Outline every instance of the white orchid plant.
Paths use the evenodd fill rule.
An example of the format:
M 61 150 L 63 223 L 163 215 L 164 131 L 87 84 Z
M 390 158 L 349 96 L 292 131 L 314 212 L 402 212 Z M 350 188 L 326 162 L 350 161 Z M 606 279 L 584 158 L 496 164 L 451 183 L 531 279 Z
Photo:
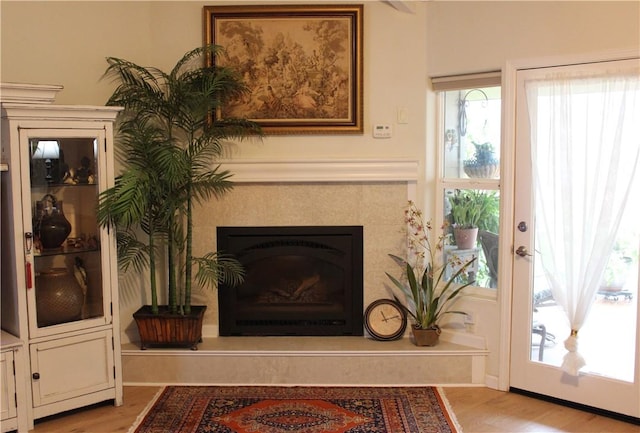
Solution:
M 401 278 L 396 278 L 387 272 L 386 274 L 393 283 L 404 295 L 406 299 L 406 305 L 402 304 L 411 318 L 414 327 L 421 329 L 440 329 L 438 322 L 444 314 L 467 314 L 463 311 L 449 310 L 451 303 L 462 294 L 462 290 L 476 281 L 458 277 L 468 277 L 468 268 L 477 258 L 464 262 L 454 255 L 445 263 L 442 256 L 446 239 L 446 231 L 448 224 L 444 225 L 436 243 L 432 246 L 430 238 L 432 230 L 431 220 L 424 221 L 423 212 L 410 200 L 404 214 L 407 226 L 407 259 L 392 254 L 388 254 L 397 264 L 403 268 L 404 273 Z M 450 272 L 446 273 L 449 266 Z M 457 281 L 466 280 L 462 283 Z

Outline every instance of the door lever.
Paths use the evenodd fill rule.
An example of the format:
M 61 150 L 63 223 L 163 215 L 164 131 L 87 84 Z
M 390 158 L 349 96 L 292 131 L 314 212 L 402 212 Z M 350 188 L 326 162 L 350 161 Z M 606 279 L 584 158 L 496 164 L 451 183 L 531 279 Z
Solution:
M 520 246 L 516 249 L 515 253 L 521 257 L 533 256 L 533 254 L 529 253 L 526 247 L 524 246 Z

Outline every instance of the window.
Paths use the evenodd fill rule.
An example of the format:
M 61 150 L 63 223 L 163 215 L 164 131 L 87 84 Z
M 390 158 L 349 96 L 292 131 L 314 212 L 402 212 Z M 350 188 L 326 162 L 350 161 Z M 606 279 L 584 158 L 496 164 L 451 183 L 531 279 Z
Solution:
M 439 127 L 441 132 L 438 145 L 440 158 L 438 195 L 442 201 L 442 219 L 450 224 L 447 245 L 445 249 L 445 261 L 452 254 L 463 260 L 473 257 L 478 257 L 471 269 L 470 277 L 475 278 L 476 287 L 495 290 L 498 286 L 498 246 L 500 219 L 500 175 L 501 89 L 499 85 L 499 74 L 493 74 L 486 80 L 479 80 L 480 86 L 474 87 L 479 82 L 460 80 L 449 77 L 445 80 L 434 79 L 433 83 L 439 99 Z M 456 82 L 468 87 L 461 88 Z

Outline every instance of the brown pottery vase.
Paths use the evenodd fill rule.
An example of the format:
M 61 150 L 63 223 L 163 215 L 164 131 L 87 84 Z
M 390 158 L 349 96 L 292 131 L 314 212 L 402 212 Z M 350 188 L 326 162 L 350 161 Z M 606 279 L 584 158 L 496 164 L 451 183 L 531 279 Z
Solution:
M 35 228 L 44 249 L 53 249 L 58 248 L 62 245 L 69 235 L 71 231 L 71 225 L 64 215 L 62 200 L 57 200 L 52 195 L 48 194 L 39 204 L 38 202 Z
M 39 272 L 36 276 L 36 302 L 37 322 L 39 327 L 48 326 L 82 319 L 82 310 L 84 303 L 84 294 L 82 289 L 73 275 L 65 268 L 52 268 Z

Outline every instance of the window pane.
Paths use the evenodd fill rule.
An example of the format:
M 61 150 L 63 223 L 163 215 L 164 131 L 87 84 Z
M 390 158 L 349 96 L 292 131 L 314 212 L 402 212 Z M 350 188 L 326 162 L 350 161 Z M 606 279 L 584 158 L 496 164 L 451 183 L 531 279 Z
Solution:
M 491 288 L 497 288 L 498 266 L 498 244 L 500 199 L 498 191 L 492 190 L 468 189 L 445 189 L 444 196 L 444 219 L 450 224 L 447 243 L 445 250 L 447 256 L 455 255 L 464 262 L 473 257 L 478 257 L 471 270 L 475 272 L 476 286 Z
M 501 101 L 500 87 L 486 87 L 488 88 L 467 89 L 443 92 L 444 108 L 443 112 L 444 126 L 444 178 L 499 178 Z

